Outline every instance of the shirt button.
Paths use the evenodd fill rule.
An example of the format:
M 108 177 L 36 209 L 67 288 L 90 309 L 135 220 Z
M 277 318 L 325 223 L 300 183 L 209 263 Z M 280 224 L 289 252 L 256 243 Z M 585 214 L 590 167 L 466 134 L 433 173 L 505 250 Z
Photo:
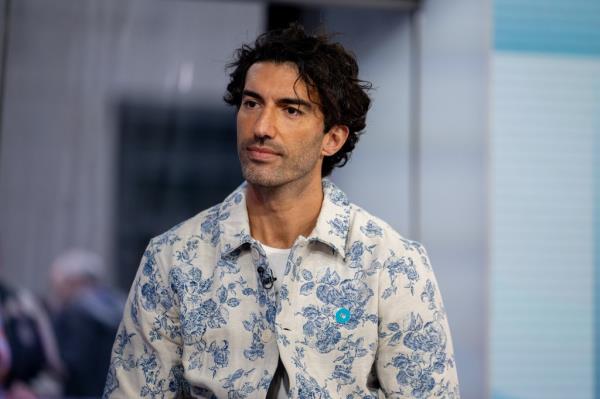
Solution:
M 262 331 L 261 338 L 263 343 L 267 343 L 270 342 L 273 336 L 273 334 L 271 330 L 269 329 L 267 329 Z

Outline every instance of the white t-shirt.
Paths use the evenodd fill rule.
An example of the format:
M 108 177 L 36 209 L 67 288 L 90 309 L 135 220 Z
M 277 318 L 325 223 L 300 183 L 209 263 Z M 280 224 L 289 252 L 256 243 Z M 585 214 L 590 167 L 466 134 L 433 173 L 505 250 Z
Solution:
M 262 245 L 266 253 L 269 264 L 269 266 L 273 273 L 273 275 L 276 279 L 274 283 L 274 287 L 277 293 L 280 288 L 284 273 L 286 264 L 291 250 L 291 248 L 283 249 L 270 247 L 263 244 Z
M 291 248 L 285 249 L 274 248 L 262 244 L 267 256 L 269 266 L 272 271 L 273 275 L 276 279 L 274 282 L 274 289 L 279 292 L 285 269 L 286 264 L 291 250 Z M 288 399 L 289 380 L 280 358 L 279 363 L 267 394 L 267 399 Z

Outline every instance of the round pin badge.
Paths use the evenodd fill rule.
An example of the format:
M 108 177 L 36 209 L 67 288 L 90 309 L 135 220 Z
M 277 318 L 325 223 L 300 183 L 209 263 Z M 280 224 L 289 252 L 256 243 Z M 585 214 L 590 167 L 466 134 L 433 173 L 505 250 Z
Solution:
M 335 318 L 336 316 L 336 321 L 341 324 L 346 324 L 350 319 L 351 314 L 349 310 L 346 308 L 340 308 L 336 313 Z

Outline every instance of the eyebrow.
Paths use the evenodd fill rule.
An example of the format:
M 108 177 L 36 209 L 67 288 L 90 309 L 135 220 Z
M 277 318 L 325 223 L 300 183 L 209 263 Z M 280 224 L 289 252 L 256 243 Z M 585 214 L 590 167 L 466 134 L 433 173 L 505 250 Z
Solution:
M 309 109 L 312 109 L 312 104 L 308 101 L 297 98 L 289 98 L 285 98 L 277 99 L 276 103 L 282 105 L 292 105 L 303 106 Z M 243 90 L 242 95 L 252 97 L 261 101 L 264 102 L 264 98 L 258 93 L 250 90 Z

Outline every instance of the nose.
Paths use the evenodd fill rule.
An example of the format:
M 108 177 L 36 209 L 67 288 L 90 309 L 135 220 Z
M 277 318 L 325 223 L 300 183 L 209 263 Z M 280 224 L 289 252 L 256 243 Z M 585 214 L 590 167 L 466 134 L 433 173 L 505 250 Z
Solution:
M 254 128 L 254 133 L 255 137 L 261 139 L 261 140 L 274 138 L 277 133 L 276 120 L 275 122 L 276 115 L 274 111 L 271 107 L 265 106 L 262 110 L 255 123 Z

